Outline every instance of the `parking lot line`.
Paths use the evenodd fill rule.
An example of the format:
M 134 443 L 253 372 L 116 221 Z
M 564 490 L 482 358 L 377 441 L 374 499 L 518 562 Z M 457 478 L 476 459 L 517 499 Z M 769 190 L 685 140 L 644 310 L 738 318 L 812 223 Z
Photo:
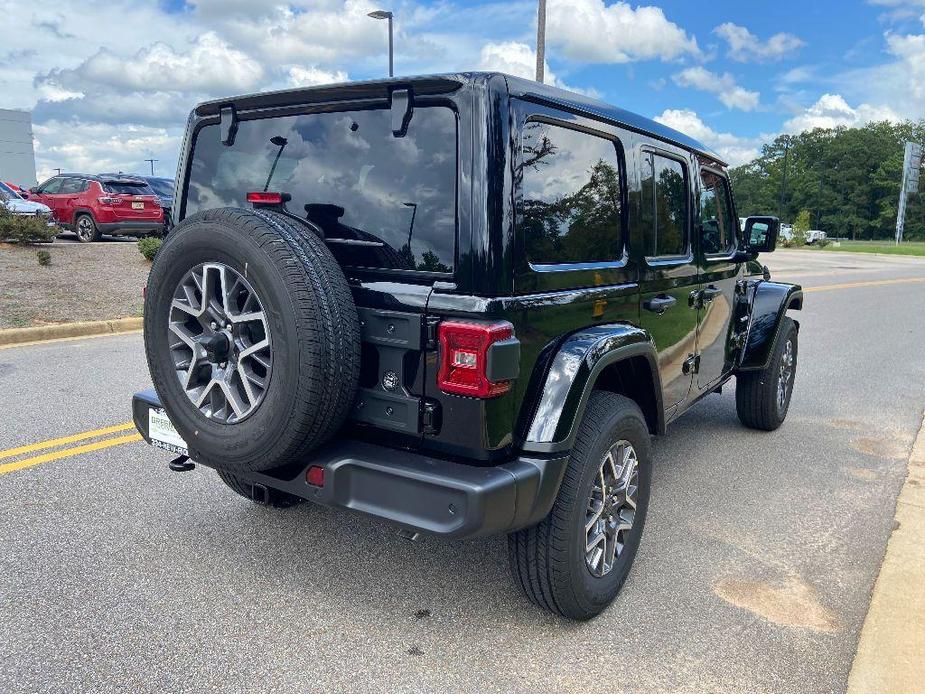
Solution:
M 920 283 L 925 282 L 925 277 L 918 277 L 916 278 L 902 278 L 883 280 L 876 280 L 864 281 L 807 287 L 802 290 L 805 292 L 813 292 L 869 286 L 889 285 L 909 283 Z
M 143 440 L 139 433 L 127 435 L 95 442 L 44 454 L 0 465 L 0 475 L 12 472 L 62 458 L 70 457 L 115 446 Z
M 12 457 L 69 444 L 88 439 L 133 429 L 135 425 L 131 422 L 128 423 L 102 428 L 68 436 L 58 438 L 36 443 L 0 451 L 0 459 Z

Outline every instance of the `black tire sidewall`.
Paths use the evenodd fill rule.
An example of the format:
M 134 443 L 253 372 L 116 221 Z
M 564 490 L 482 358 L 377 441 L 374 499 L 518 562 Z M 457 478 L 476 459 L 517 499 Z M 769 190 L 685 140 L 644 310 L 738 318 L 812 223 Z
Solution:
M 622 408 L 614 413 L 601 430 L 590 449 L 583 452 L 581 463 L 583 467 L 582 474 L 570 521 L 573 528 L 569 564 L 576 599 L 584 611 L 590 615 L 597 614 L 611 602 L 619 591 L 629 572 L 640 543 L 649 500 L 651 484 L 651 447 L 649 434 L 644 418 L 637 408 Z M 621 439 L 625 439 L 633 445 L 638 459 L 638 478 L 637 505 L 633 528 L 622 553 L 616 560 L 613 568 L 604 577 L 595 577 L 586 564 L 586 543 L 585 526 L 586 510 L 598 470 L 606 452 L 612 444 Z
M 154 260 L 148 286 L 158 285 L 162 291 L 149 292 L 145 307 L 145 324 L 147 355 L 152 378 L 169 417 L 188 445 L 191 457 L 204 463 L 230 470 L 256 469 L 246 462 L 263 453 L 270 461 L 284 446 L 292 408 L 293 386 L 300 377 L 300 340 L 288 287 L 280 269 L 247 235 L 238 233 L 227 224 L 198 221 L 194 227 L 174 228 Z M 218 423 L 206 417 L 194 405 L 181 387 L 164 341 L 168 336 L 169 308 L 179 282 L 190 269 L 204 262 L 218 262 L 233 268 L 253 286 L 267 316 L 273 359 L 270 380 L 264 399 L 255 411 L 244 420 L 231 425 Z M 209 455 L 208 451 L 222 451 L 220 460 Z M 150 343 L 161 340 L 160 348 L 152 348 Z
M 791 318 L 784 316 L 781 328 L 775 348 L 773 358 L 764 376 L 765 381 L 769 386 L 768 391 L 771 398 L 771 410 L 774 414 L 778 425 L 784 421 L 789 411 L 790 404 L 792 399 L 798 363 L 798 332 L 794 323 Z M 782 411 L 779 405 L 779 372 L 781 359 L 788 339 L 792 341 L 794 362 L 791 371 L 786 402 Z

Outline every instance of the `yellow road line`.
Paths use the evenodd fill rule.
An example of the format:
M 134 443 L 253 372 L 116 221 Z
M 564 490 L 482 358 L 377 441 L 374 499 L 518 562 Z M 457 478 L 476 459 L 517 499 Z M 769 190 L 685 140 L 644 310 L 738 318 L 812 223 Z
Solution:
M 21 460 L 0 465 L 0 475 L 59 459 L 99 450 L 115 446 L 142 440 L 141 436 L 137 433 L 82 445 Z
M 869 286 L 890 285 L 896 284 L 925 282 L 925 277 L 919 278 L 904 278 L 884 280 L 877 280 L 865 281 L 808 287 L 803 289 L 804 292 L 813 292 Z
M 92 438 L 129 430 L 134 428 L 134 424 L 130 422 L 103 428 L 72 435 L 0 451 L 0 459 L 12 457 L 45 449 L 64 445 Z

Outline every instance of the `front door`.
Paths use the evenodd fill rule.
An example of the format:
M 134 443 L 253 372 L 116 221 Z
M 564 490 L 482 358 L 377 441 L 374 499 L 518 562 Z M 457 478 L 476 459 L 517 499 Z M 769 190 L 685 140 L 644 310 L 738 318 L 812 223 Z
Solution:
M 699 279 L 690 237 L 690 174 L 687 159 L 669 152 L 645 148 L 641 151 L 641 168 L 640 214 L 644 259 L 642 264 L 641 285 L 644 289 L 640 296 L 640 325 L 651 334 L 657 350 L 664 405 L 666 410 L 686 399 L 692 383 L 696 349 L 697 309 L 691 302 L 691 294 L 697 291 Z
M 732 369 L 733 356 L 729 340 L 734 311 L 736 286 L 742 265 L 733 261 L 737 246 L 737 219 L 734 214 L 728 182 L 724 174 L 718 170 L 703 168 L 700 172 L 700 181 L 697 230 L 699 237 L 698 261 L 700 286 L 695 302 L 698 308 L 697 350 L 699 357 L 697 373 L 697 391 L 708 389 Z

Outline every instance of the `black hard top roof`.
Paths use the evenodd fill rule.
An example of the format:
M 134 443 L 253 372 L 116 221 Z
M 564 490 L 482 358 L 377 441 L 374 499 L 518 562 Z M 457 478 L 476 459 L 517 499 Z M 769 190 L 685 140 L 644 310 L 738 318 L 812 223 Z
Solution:
M 477 81 L 485 82 L 496 76 L 505 79 L 511 96 L 551 102 L 563 107 L 590 115 L 639 132 L 645 133 L 704 155 L 721 164 L 725 163 L 718 155 L 699 141 L 654 120 L 609 104 L 600 100 L 564 89 L 497 72 L 466 72 L 439 75 L 404 77 L 301 88 L 237 96 L 203 102 L 196 107 L 194 113 L 200 116 L 217 115 L 223 106 L 233 103 L 237 109 L 263 108 L 301 103 L 314 103 L 337 100 L 387 98 L 392 88 L 404 85 L 411 86 L 416 94 L 440 94 L 455 91 L 464 84 Z

